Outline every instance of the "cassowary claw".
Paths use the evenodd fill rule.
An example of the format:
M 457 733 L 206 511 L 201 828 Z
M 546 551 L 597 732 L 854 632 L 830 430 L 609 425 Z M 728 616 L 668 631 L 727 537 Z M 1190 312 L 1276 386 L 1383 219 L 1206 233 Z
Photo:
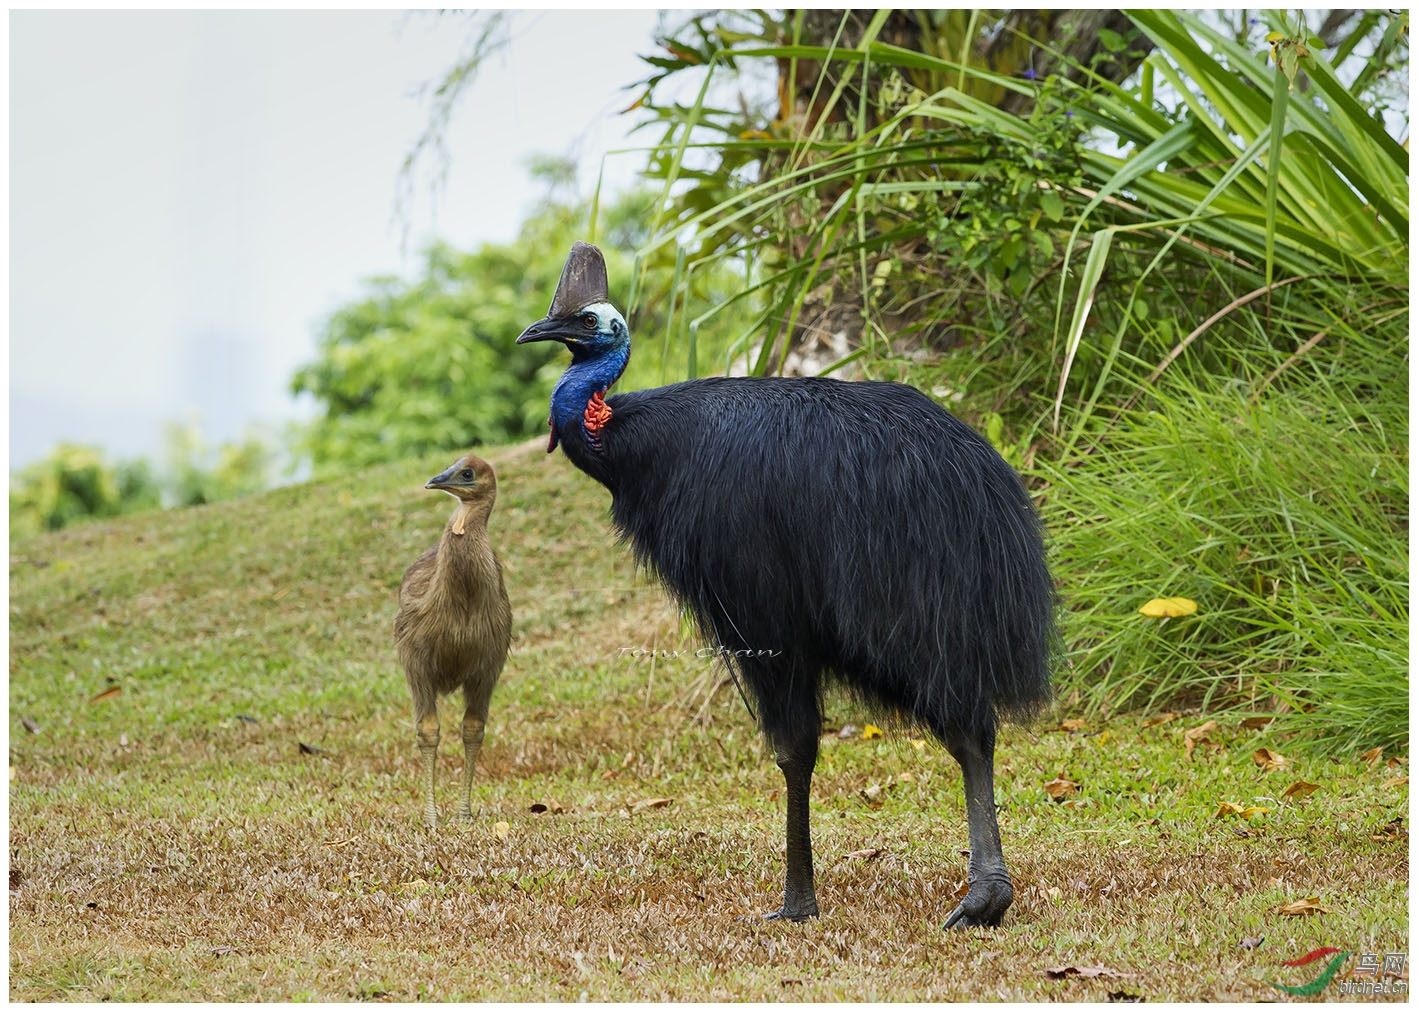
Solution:
M 981 880 L 971 884 L 967 895 L 946 919 L 943 929 L 952 929 L 980 927 L 995 927 L 1001 924 L 1005 912 L 1013 901 L 1013 887 L 1008 880 Z
M 818 913 L 816 905 L 810 910 L 790 912 L 786 907 L 778 910 L 766 913 L 762 916 L 765 921 L 782 920 L 796 922 L 801 922 L 811 918 L 818 918 Z

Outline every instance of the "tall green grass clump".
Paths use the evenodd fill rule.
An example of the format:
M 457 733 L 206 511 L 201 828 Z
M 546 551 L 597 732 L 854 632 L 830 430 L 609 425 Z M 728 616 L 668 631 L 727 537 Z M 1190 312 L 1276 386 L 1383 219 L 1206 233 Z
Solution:
M 1146 408 L 1121 413 L 1109 433 L 1069 460 L 1042 459 L 1037 473 L 1047 481 L 1046 514 L 1069 607 L 1070 664 L 1060 678 L 1062 696 L 1104 709 L 1194 704 L 1213 709 L 1244 707 L 1283 715 L 1282 723 L 1327 748 L 1401 748 L 1408 738 L 1407 420 L 1402 399 L 1374 396 L 1370 383 L 1404 387 L 1405 345 L 1352 335 L 1346 350 L 1306 370 L 1309 375 L 1261 397 L 1243 383 L 1200 384 L 1182 375 L 1163 384 Z M 1146 618 L 1137 610 L 1151 598 L 1179 596 L 1198 603 L 1195 615 L 1166 619 Z

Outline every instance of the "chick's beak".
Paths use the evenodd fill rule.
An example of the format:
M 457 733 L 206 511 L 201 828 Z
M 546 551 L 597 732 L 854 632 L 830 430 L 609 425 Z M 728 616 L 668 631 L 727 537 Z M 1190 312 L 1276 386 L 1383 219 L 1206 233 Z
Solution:
M 454 474 L 458 469 L 458 465 L 456 464 L 451 466 L 444 471 L 430 479 L 425 486 L 426 489 L 442 489 L 447 487 Z

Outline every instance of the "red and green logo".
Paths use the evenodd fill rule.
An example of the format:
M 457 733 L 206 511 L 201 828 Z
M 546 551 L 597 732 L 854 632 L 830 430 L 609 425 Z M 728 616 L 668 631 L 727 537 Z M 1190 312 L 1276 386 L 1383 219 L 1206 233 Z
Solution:
M 1328 986 L 1352 951 L 1342 951 L 1334 947 L 1320 947 L 1295 960 L 1283 962 L 1283 966 L 1294 967 L 1309 965 L 1335 954 L 1315 978 L 1309 982 L 1298 986 L 1284 985 L 1268 980 L 1268 984 L 1285 993 L 1297 996 L 1314 996 Z

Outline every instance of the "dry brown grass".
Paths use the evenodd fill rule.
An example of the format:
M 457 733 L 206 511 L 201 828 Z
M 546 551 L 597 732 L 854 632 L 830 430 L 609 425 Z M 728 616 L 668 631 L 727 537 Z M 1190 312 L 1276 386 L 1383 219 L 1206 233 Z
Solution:
M 417 484 L 445 462 L 432 461 L 366 475 L 360 488 L 337 484 L 281 491 L 254 500 L 82 528 L 11 547 L 10 998 L 20 1000 L 177 999 L 821 1000 L 910 999 L 1277 999 L 1264 980 L 1305 980 L 1279 964 L 1321 944 L 1371 952 L 1407 951 L 1407 836 L 1404 766 L 1291 756 L 1286 769 L 1265 772 L 1249 758 L 1258 746 L 1295 753 L 1265 732 L 1225 727 L 1185 760 L 1185 716 L 1155 727 L 1129 717 L 1076 733 L 1012 729 L 1002 742 L 998 797 L 1018 898 L 1002 929 L 944 934 L 939 925 L 964 885 L 966 837 L 958 771 L 937 747 L 914 748 L 905 730 L 878 740 L 825 737 L 812 814 L 822 918 L 800 925 L 761 922 L 757 914 L 777 905 L 783 861 L 781 780 L 722 673 L 692 656 L 656 662 L 617 656 L 618 647 L 694 648 L 659 591 L 638 576 L 606 534 L 604 492 L 529 446 L 493 455 L 504 487 L 492 534 L 506 561 L 516 623 L 514 652 L 496 698 L 476 788 L 477 821 L 426 831 L 418 825 L 417 753 L 388 633 L 399 572 L 437 534 L 448 507 Z M 445 737 L 440 801 L 450 817 L 460 751 Z M 1041 786 L 1059 775 L 1083 785 L 1069 805 L 1053 803 Z M 1316 895 L 1327 913 L 1299 919 L 1278 913 L 1281 903 Z M 1221 800 L 1269 808 L 1251 821 L 1213 816 Z M 1051 980 L 1044 971 L 1066 964 L 1116 973 Z M 1297 778 L 1323 786 L 1303 802 L 1279 798 Z M 832 725 L 870 718 L 837 701 Z

